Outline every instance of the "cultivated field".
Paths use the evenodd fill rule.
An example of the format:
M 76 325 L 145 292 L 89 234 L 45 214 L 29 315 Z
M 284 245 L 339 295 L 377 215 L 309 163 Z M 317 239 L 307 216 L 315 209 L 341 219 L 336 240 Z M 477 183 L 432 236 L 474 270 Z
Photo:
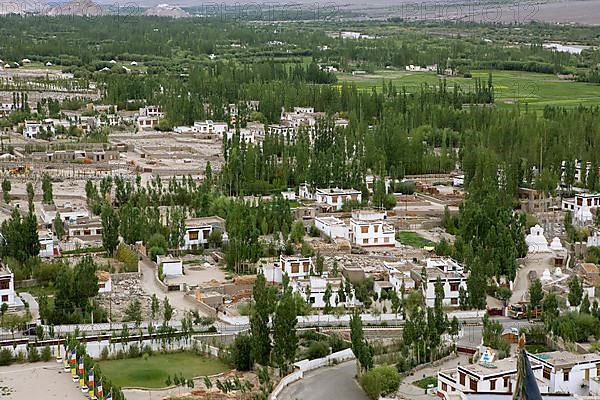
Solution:
M 576 82 L 569 80 L 561 79 L 554 75 L 516 71 L 473 71 L 473 78 L 447 77 L 448 89 L 458 85 L 465 90 L 473 90 L 475 85 L 475 78 L 481 78 L 487 85 L 488 75 L 492 72 L 497 107 L 510 107 L 519 103 L 523 106 L 526 102 L 530 110 L 541 110 L 547 105 L 574 107 L 580 105 L 600 105 L 600 85 Z M 423 85 L 438 85 L 441 79 L 434 73 L 383 70 L 370 75 L 353 76 L 346 74 L 339 75 L 340 81 L 349 81 L 355 83 L 359 88 L 367 90 L 373 87 L 381 88 L 383 82 L 392 81 L 400 91 L 404 86 L 409 94 L 418 90 Z

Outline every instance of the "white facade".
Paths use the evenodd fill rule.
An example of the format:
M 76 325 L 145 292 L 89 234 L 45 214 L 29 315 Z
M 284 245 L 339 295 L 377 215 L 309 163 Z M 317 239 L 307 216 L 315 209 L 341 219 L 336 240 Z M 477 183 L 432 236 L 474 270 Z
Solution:
M 192 128 L 192 132 L 197 133 L 215 134 L 222 135 L 224 134 L 229 130 L 227 122 L 214 122 L 211 120 L 206 120 L 204 121 L 195 121 Z
M 413 265 L 404 260 L 397 262 L 390 262 L 384 261 L 384 266 L 388 273 L 388 279 L 390 283 L 396 292 L 400 293 L 403 285 L 405 290 L 411 290 L 415 289 L 415 282 L 412 278 L 409 270 L 405 268 Z
M 48 123 L 41 122 L 35 121 L 25 121 L 23 129 L 23 137 L 30 139 L 35 139 L 38 135 L 44 131 L 46 132 L 50 131 L 50 133 L 54 136 L 55 130 L 52 124 Z
M 304 183 L 299 185 L 299 196 L 301 199 L 314 200 L 315 197 L 310 187 L 307 183 Z
M 48 236 L 39 236 L 39 243 L 40 247 L 39 256 L 43 258 L 49 258 L 54 257 L 54 240 L 52 236 L 50 235 L 46 235 Z
M 152 106 L 147 106 L 139 109 L 139 115 L 142 117 L 149 117 L 164 118 L 166 113 L 162 112 L 162 111 L 160 106 L 156 106 L 150 105 Z
M 112 279 L 110 274 L 106 271 L 98 271 L 97 270 L 96 275 L 98 279 L 98 293 L 107 293 L 112 291 Z
M 341 286 L 345 289 L 345 281 L 343 277 L 337 278 L 330 278 L 318 276 L 311 276 L 307 279 L 296 280 L 292 282 L 292 288 L 294 292 L 298 292 L 304 297 L 305 301 L 315 308 L 324 308 L 326 304 L 325 301 L 325 293 L 329 284 L 331 292 L 329 303 L 331 307 L 343 306 L 352 308 L 355 304 L 354 292 L 351 288 L 349 297 L 345 291 L 343 296 L 339 296 L 339 290 Z
M 181 258 L 174 258 L 170 256 L 157 256 L 157 265 L 162 268 L 162 272 L 164 276 L 169 277 L 183 276 L 183 264 Z
M 214 216 L 216 217 L 197 218 L 187 219 L 185 222 L 186 231 L 184 237 L 184 244 L 182 250 L 195 250 L 208 244 L 208 240 L 211 233 L 216 229 L 220 229 L 223 233 L 223 240 L 226 240 L 225 222 L 222 218 Z
M 239 140 L 248 143 L 255 143 L 257 140 L 257 138 L 254 131 L 251 130 L 246 128 L 241 128 L 240 127 L 239 132 L 235 130 L 228 130 L 226 133 L 228 141 L 229 140 L 233 139 L 234 135 L 237 133 L 239 136 Z
M 0 269 L 0 303 L 7 303 L 9 306 L 13 306 L 19 304 L 16 298 L 17 297 L 14 288 L 14 275 L 10 269 L 3 265 Z
M 138 130 L 150 130 L 155 128 L 158 127 L 161 118 L 152 116 L 153 117 L 145 116 L 141 116 L 139 117 L 138 117 L 136 122 Z
M 296 194 L 293 190 L 289 189 L 287 191 L 281 192 L 282 197 L 286 200 L 292 201 L 296 200 Z
M 416 268 L 411 271 L 411 275 L 417 286 L 420 287 L 427 307 L 433 307 L 435 304 L 435 285 L 439 277 L 444 287 L 444 295 L 443 304 L 450 306 L 459 306 L 459 296 L 460 288 L 467 289 L 467 275 L 461 265 L 453 259 L 445 257 L 427 258 L 425 268 L 426 277 L 423 276 L 423 268 Z M 423 278 L 426 278 L 424 283 Z
M 530 359 L 536 361 L 543 366 L 543 376 L 549 387 L 549 392 L 554 393 L 567 393 L 586 396 L 590 393 L 590 379 L 600 376 L 600 354 L 596 353 L 580 354 L 571 353 L 566 351 L 556 351 L 552 352 L 539 354 L 529 354 Z
M 596 247 L 600 246 L 600 231 L 594 231 L 587 239 L 587 247 Z
M 80 219 L 87 218 L 89 217 L 89 211 L 85 208 L 81 206 L 72 205 L 71 203 L 66 203 L 61 206 L 49 205 L 42 205 L 41 210 L 41 217 L 45 225 L 50 226 L 53 222 L 58 212 L 65 223 L 73 223 Z
M 528 247 L 528 253 L 536 253 L 549 252 L 550 250 L 547 240 L 544 235 L 544 229 L 539 225 L 534 225 L 530 230 L 530 234 L 527 235 L 525 240 Z
M 349 228 L 342 220 L 335 217 L 327 216 L 322 217 L 315 217 L 315 227 L 321 232 L 325 235 L 332 239 L 341 238 L 349 240 L 350 234 Z
M 458 175 L 453 177 L 453 186 L 457 187 L 461 187 L 464 186 L 464 175 Z
M 261 267 L 261 272 L 265 275 L 266 281 L 274 283 L 282 283 L 285 273 L 289 277 L 290 281 L 309 277 L 311 272 L 314 271 L 314 265 L 311 257 L 287 256 L 281 255 L 279 260 L 273 264 Z
M 350 234 L 351 242 L 355 245 L 365 247 L 395 247 L 395 229 L 392 225 L 385 222 L 387 216 L 386 212 L 373 211 L 367 210 L 357 210 L 352 213 L 352 217 L 350 221 Z
M 353 189 L 341 189 L 337 188 L 321 189 L 317 188 L 315 193 L 317 202 L 326 204 L 333 207 L 337 211 L 343 210 L 342 209 L 344 202 L 351 201 L 355 201 L 362 202 L 362 196 L 361 192 Z
M 562 209 L 565 211 L 569 211 L 572 213 L 574 221 L 579 224 L 587 224 L 593 221 L 594 212 L 600 205 L 600 194 L 579 194 L 573 199 L 566 199 L 562 201 Z
M 370 193 L 373 193 L 374 188 L 376 180 L 377 181 L 381 179 L 379 178 L 378 178 L 373 175 L 366 175 L 365 178 L 365 184 L 367 188 Z M 390 177 L 386 177 L 383 179 L 386 193 L 389 193 L 391 188 L 392 183 L 392 179 Z

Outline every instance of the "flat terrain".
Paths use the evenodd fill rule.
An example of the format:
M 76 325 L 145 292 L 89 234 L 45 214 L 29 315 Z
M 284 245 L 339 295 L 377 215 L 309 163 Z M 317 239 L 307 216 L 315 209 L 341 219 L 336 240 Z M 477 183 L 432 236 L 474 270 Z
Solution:
M 75 383 L 74 384 L 69 373 L 64 373 L 60 365 L 54 361 L 44 363 L 26 364 L 14 364 L 10 366 L 0 367 L 0 398 L 8 400 L 50 399 L 71 400 L 80 400 L 85 398 Z
M 203 357 L 190 353 L 173 353 L 171 354 L 159 354 L 151 356 L 147 358 L 142 357 L 133 359 L 114 360 L 102 361 L 99 363 L 103 374 L 109 377 L 114 384 L 121 387 L 138 387 L 157 388 L 166 387 L 165 382 L 168 376 L 183 374 L 184 378 L 189 379 L 193 377 L 212 375 L 224 372 L 230 369 L 227 365 L 217 359 Z
M 547 105 L 574 107 L 580 105 L 600 105 L 600 85 L 577 82 L 561 79 L 554 75 L 516 71 L 472 71 L 473 78 L 446 77 L 449 90 L 457 85 L 466 90 L 474 90 L 476 78 L 480 78 L 486 85 L 490 72 L 492 75 L 497 107 L 512 107 L 516 104 L 527 104 L 530 110 L 541 110 Z M 407 93 L 413 93 L 419 90 L 423 85 L 438 86 L 441 79 L 433 72 L 413 72 L 390 70 L 384 70 L 367 75 L 353 76 L 346 74 L 339 75 L 339 80 L 353 82 L 360 88 L 365 90 L 375 87 L 381 88 L 383 82 L 393 82 L 399 91 L 405 86 Z

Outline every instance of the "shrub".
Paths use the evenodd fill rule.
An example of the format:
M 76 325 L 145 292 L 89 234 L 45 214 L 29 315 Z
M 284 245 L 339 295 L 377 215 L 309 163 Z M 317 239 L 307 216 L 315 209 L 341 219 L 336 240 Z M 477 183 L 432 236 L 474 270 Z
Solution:
M 136 358 L 141 356 L 141 353 L 138 345 L 136 344 L 132 344 L 129 346 L 128 353 L 129 358 Z
M 15 362 L 19 363 L 23 363 L 25 360 L 25 353 L 22 351 L 18 351 L 16 354 L 15 358 Z
M 326 342 L 322 341 L 316 341 L 318 342 L 314 342 L 309 346 L 308 353 L 308 357 L 310 360 L 324 357 L 328 355 L 329 353 L 329 346 Z
M 12 351 L 8 348 L 2 348 L 0 351 L 0 366 L 6 366 L 12 364 L 13 360 L 13 356 Z
M 108 346 L 106 346 L 101 350 L 100 359 L 103 360 L 107 360 L 109 356 L 109 351 Z
M 333 353 L 346 349 L 348 345 L 339 333 L 334 333 L 329 336 L 328 342 L 332 352 Z
M 36 347 L 32 346 L 30 346 L 28 350 L 27 357 L 27 361 L 33 363 L 33 362 L 37 362 L 40 360 L 40 356 L 39 352 Z
M 368 397 L 372 400 L 377 400 L 382 395 L 389 394 L 397 390 L 400 382 L 400 378 L 397 370 L 390 366 L 379 366 L 367 371 L 362 380 L 362 385 Z
M 51 350 L 49 346 L 45 346 L 42 351 L 41 354 L 41 360 L 46 362 L 51 360 L 52 356 L 52 354 Z
M 251 354 L 252 340 L 250 336 L 242 335 L 237 336 L 232 346 L 231 352 L 233 365 L 239 371 L 247 371 L 252 368 L 253 362 Z
M 125 272 L 138 272 L 138 265 L 139 259 L 137 254 L 126 245 L 122 242 L 118 247 L 115 256 L 116 259 L 124 263 Z

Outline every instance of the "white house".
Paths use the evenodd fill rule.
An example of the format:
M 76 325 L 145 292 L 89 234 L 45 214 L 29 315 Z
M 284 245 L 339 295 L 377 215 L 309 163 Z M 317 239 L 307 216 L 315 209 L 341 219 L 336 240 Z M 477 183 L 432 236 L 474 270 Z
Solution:
M 183 275 L 183 261 L 179 258 L 175 258 L 170 255 L 165 256 L 157 256 L 157 265 L 162 272 L 163 275 L 167 277 L 174 277 Z
M 317 202 L 325 204 L 331 206 L 335 210 L 340 211 L 342 208 L 344 203 L 348 201 L 355 201 L 362 202 L 362 195 L 360 191 L 353 189 L 347 189 L 333 188 L 321 189 L 317 188 L 315 194 Z
M 352 212 L 352 217 L 350 221 L 350 236 L 351 242 L 355 245 L 365 247 L 395 247 L 395 228 L 390 224 L 386 223 L 387 215 L 385 211 L 365 210 L 356 210 Z
M 584 225 L 592 222 L 595 210 L 600 206 L 600 194 L 593 194 L 585 193 L 583 194 L 577 194 L 574 199 L 564 199 L 562 202 L 562 209 L 565 211 L 570 211 L 573 216 L 573 220 L 579 224 Z
M 341 238 L 349 240 L 350 234 L 349 228 L 342 220 L 332 216 L 324 216 L 320 217 L 315 217 L 315 227 L 321 232 L 332 239 Z
M 160 121 L 160 117 L 150 116 L 139 116 L 136 121 L 137 126 L 138 130 L 150 130 L 155 128 L 158 127 Z
M 283 283 L 283 275 L 287 274 L 290 280 L 294 280 L 309 277 L 311 272 L 314 271 L 314 265 L 311 257 L 289 256 L 281 255 L 279 260 L 273 264 L 264 266 L 261 268 L 261 272 L 265 275 L 266 281 L 274 283 Z
M 66 232 L 68 237 L 73 238 L 77 238 L 83 241 L 92 241 L 100 239 L 102 232 L 102 223 L 100 217 L 82 217 L 84 218 L 79 218 L 73 221 L 69 220 L 66 225 Z
M 195 250 L 208 244 L 208 239 L 213 230 L 218 229 L 223 233 L 223 240 L 226 240 L 225 223 L 224 219 L 217 216 L 211 216 L 213 217 L 194 218 L 186 219 L 185 224 L 186 231 L 184 237 L 184 241 L 183 250 Z
M 376 180 L 377 181 L 381 179 L 373 175 L 366 175 L 365 178 L 365 183 L 367 188 L 370 193 L 373 193 L 374 188 Z M 389 194 L 392 184 L 392 179 L 389 177 L 384 177 L 383 182 L 384 180 L 385 192 Z
M 315 197 L 313 192 L 312 189 L 309 184 L 305 183 L 299 185 L 299 196 L 301 199 L 314 200 Z
M 288 188 L 288 190 L 286 191 L 282 191 L 281 193 L 282 197 L 286 200 L 293 201 L 295 201 L 297 196 L 296 195 L 295 191 L 292 190 Z
M 227 122 L 214 122 L 211 120 L 206 120 L 204 121 L 195 121 L 192 130 L 195 133 L 215 134 L 222 135 L 224 134 L 229 130 Z
M 418 267 L 411 270 L 411 275 L 415 283 L 416 287 L 420 287 L 427 307 L 433 307 L 435 303 L 435 285 L 439 277 L 443 285 L 444 291 L 443 305 L 459 306 L 459 294 L 460 288 L 467 289 L 467 280 L 468 276 L 464 269 L 459 263 L 452 259 L 447 257 L 434 257 L 426 260 L 426 265 L 421 268 Z
M 465 400 L 470 395 L 478 393 L 493 394 L 500 394 L 502 393 L 511 394 L 516 384 L 517 374 L 517 361 L 515 357 L 489 362 L 482 362 L 474 364 L 470 364 L 458 365 L 455 369 L 438 372 L 437 396 L 446 400 L 454 399 Z M 548 393 L 548 386 L 543 384 L 542 375 L 542 366 L 536 363 L 532 362 L 531 367 L 538 384 L 541 393 Z
M 585 396 L 589 395 L 590 387 L 590 380 L 600 376 L 600 354 L 594 353 L 577 354 L 565 351 L 555 351 L 551 352 L 538 354 L 529 354 L 530 359 L 539 363 L 543 368 L 542 375 L 544 380 L 548 385 L 550 393 L 567 393 Z
M 410 271 L 415 267 L 413 264 L 405 260 L 399 260 L 401 261 L 394 262 L 384 261 L 383 264 L 388 273 L 388 279 L 390 283 L 396 292 L 401 293 L 403 285 L 406 291 L 410 291 L 415 289 L 415 282 L 411 275 Z
M 139 116 L 144 117 L 149 117 L 164 118 L 165 114 L 162 110 L 160 106 L 150 105 L 151 106 L 146 106 L 139 109 Z
M 85 207 L 81 206 L 74 205 L 68 202 L 60 206 L 44 204 L 41 207 L 41 218 L 46 226 L 51 226 L 55 218 L 57 213 L 59 213 L 64 222 L 71 223 L 75 222 L 80 219 L 89 217 L 89 211 Z
M 54 136 L 55 130 L 52 124 L 37 121 L 25 120 L 23 128 L 23 136 L 29 139 L 34 139 L 43 132 L 49 132 Z
M 227 139 L 230 140 L 237 134 L 239 135 L 239 140 L 248 143 L 255 143 L 257 140 L 257 136 L 256 138 L 255 132 L 247 128 L 240 128 L 239 131 L 234 129 L 233 129 L 226 131 Z
M 55 256 L 55 249 L 54 240 L 51 234 L 42 235 L 38 234 L 38 239 L 40 247 L 39 256 L 43 258 L 50 258 Z
M 7 303 L 10 307 L 21 303 L 17 299 L 17 297 L 14 288 L 14 275 L 10 269 L 6 266 L 2 265 L 0 267 L 0 303 Z
M 331 293 L 329 303 L 331 307 L 343 306 L 352 308 L 355 304 L 354 290 L 348 285 L 349 290 L 346 289 L 345 279 L 342 277 L 311 276 L 306 279 L 299 279 L 291 282 L 293 291 L 301 294 L 308 303 L 315 308 L 324 308 L 326 304 L 325 294 L 329 285 Z M 345 292 L 340 296 L 339 291 L 341 286 Z
M 100 270 L 95 272 L 98 279 L 98 293 L 107 293 L 112 291 L 112 279 L 110 273 L 106 271 L 102 271 Z

